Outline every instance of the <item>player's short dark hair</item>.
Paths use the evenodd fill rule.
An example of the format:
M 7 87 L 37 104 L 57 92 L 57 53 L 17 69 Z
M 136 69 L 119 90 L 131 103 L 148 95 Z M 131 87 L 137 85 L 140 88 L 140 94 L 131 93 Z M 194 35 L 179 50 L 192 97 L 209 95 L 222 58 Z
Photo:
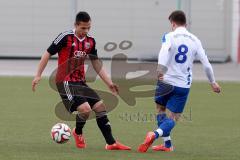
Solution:
M 76 16 L 75 22 L 77 23 L 84 22 L 89 22 L 91 19 L 90 15 L 86 12 L 82 11 L 80 11 Z
M 170 15 L 168 19 L 172 22 L 174 22 L 178 25 L 185 25 L 186 23 L 186 16 L 184 12 L 180 10 L 175 10 L 177 11 L 173 11 Z

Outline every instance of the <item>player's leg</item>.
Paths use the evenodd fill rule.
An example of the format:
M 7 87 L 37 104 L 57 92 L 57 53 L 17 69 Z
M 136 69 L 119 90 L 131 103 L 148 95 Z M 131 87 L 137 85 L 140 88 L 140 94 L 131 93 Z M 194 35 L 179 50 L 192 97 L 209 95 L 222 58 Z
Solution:
M 106 111 L 106 107 L 105 107 L 97 93 L 86 84 L 84 83 L 82 83 L 82 87 L 84 91 L 84 95 L 87 101 L 96 115 L 96 118 L 97 124 L 103 135 L 108 145 L 109 144 L 113 144 L 116 142 L 112 135 L 112 133 L 110 123 L 107 116 Z
M 164 128 L 165 131 L 165 127 L 166 128 L 164 124 L 168 121 L 168 117 L 166 111 L 166 107 L 169 102 L 169 101 L 174 94 L 174 86 L 167 84 L 161 81 L 158 81 L 157 87 L 156 89 L 155 98 L 156 108 L 158 113 L 156 118 L 157 120 L 158 129 L 159 127 L 161 130 L 160 126 Z M 160 133 L 160 135 L 157 133 L 159 132 L 155 132 L 157 139 L 160 136 L 162 136 Z M 168 135 L 167 130 L 167 128 L 166 131 L 161 134 Z M 168 130 L 170 129 L 171 131 L 171 128 L 168 128 Z
M 160 126 L 163 121 L 167 118 L 167 115 L 166 110 L 167 110 L 165 106 L 164 107 L 165 103 L 159 102 L 160 101 L 156 102 L 157 116 L 156 115 L 157 125 Z
M 171 138 L 170 136 L 171 132 L 170 130 L 169 135 L 165 135 L 165 137 L 163 134 L 162 138 L 164 142 L 164 144 L 157 145 L 152 147 L 153 150 L 158 151 L 173 151 L 172 140 L 171 142 Z M 172 112 L 167 109 L 168 120 L 169 118 L 172 123 L 173 121 L 172 126 L 168 124 L 169 125 L 167 126 L 167 124 L 164 124 L 165 122 L 163 124 L 160 125 L 162 126 L 158 128 L 161 128 L 155 131 L 156 133 L 156 131 L 160 132 L 160 134 L 164 132 L 163 130 L 164 126 L 164 125 L 166 125 L 166 127 L 169 127 L 171 128 L 171 131 L 175 125 L 174 126 L 174 122 L 176 125 L 176 123 L 179 119 L 181 117 L 181 113 L 176 113 Z
M 164 145 L 153 146 L 153 150 L 160 151 L 172 151 L 173 149 L 170 136 L 171 132 L 174 127 L 176 123 L 179 119 L 181 117 L 181 113 L 183 112 L 187 99 L 189 93 L 189 89 L 177 87 L 175 87 L 173 93 L 174 93 L 169 99 L 166 105 L 168 116 L 162 121 L 160 123 L 158 119 L 158 128 L 155 132 L 157 136 L 161 136 L 164 141 Z
M 69 87 L 69 91 L 68 92 L 70 91 L 75 94 L 74 95 L 73 101 L 74 101 L 72 105 L 72 112 L 75 111 L 79 112 L 78 113 L 76 116 L 76 127 L 75 131 L 77 135 L 82 135 L 82 130 L 84 126 L 86 123 L 86 121 L 89 117 L 92 110 L 90 105 L 87 100 L 87 95 L 86 97 L 85 93 L 88 93 L 88 88 L 86 87 L 84 82 L 71 82 Z
M 74 91 L 78 90 L 78 85 L 74 84 L 76 83 L 64 81 L 63 83 L 57 83 L 57 88 L 62 99 L 62 101 L 66 109 L 71 113 L 78 111 L 78 113 L 76 116 L 76 128 L 73 129 L 72 133 L 76 143 L 76 146 L 79 148 L 85 148 L 86 146 L 83 135 L 82 134 L 82 130 L 91 111 L 91 108 L 86 99 Z
M 142 152 L 146 152 L 153 142 L 160 137 L 162 137 L 165 143 L 164 144 L 161 148 L 158 147 L 160 146 L 153 146 L 153 149 L 156 150 L 156 148 L 160 150 L 167 151 L 172 151 L 172 146 L 170 136 L 171 131 L 175 125 L 175 121 L 171 119 L 167 116 L 166 109 L 166 107 L 162 105 L 156 103 L 157 107 L 158 114 L 156 118 L 157 120 L 157 124 L 158 128 L 155 131 L 151 132 L 153 131 L 148 132 L 145 139 L 143 143 L 139 146 L 138 151 Z
M 154 131 L 156 139 L 160 137 L 163 139 L 164 143 L 164 144 L 153 146 L 152 149 L 156 151 L 173 151 L 173 148 L 170 135 L 173 128 L 174 128 L 175 124 L 175 119 L 173 119 L 173 114 L 171 114 L 172 112 L 165 108 L 167 107 L 160 106 L 162 105 L 157 104 L 157 108 L 163 108 L 165 109 L 165 112 L 161 112 L 163 111 L 160 109 L 159 114 L 157 116 L 158 129 Z
M 168 117 L 172 119 L 176 122 L 180 120 L 178 119 L 180 119 L 182 114 L 180 113 L 175 113 L 168 110 Z
M 164 136 L 168 136 L 174 126 L 174 121 L 173 123 L 171 118 L 170 118 L 168 113 L 169 113 L 165 106 L 159 105 L 161 104 L 156 103 L 158 112 L 157 119 L 156 117 L 157 121 L 158 128 L 155 132 L 156 138 Z
M 76 134 L 80 135 L 84 132 L 82 130 L 85 124 L 86 124 L 86 120 L 87 120 L 90 114 L 91 110 L 91 108 L 89 104 L 87 103 L 89 102 L 84 102 L 84 103 L 78 106 L 76 110 L 78 111 L 78 114 L 76 116 L 76 128 L 75 130 Z
M 156 88 L 155 96 L 155 100 L 157 108 L 158 114 L 156 118 L 157 120 L 158 126 L 158 129 L 153 132 L 148 132 L 143 143 L 138 147 L 138 151 L 141 152 L 146 152 L 153 142 L 158 138 L 164 135 L 167 135 L 170 129 L 172 128 L 167 128 L 167 125 L 165 124 L 168 118 L 166 114 L 166 107 L 165 107 L 168 102 L 169 99 L 172 95 L 173 86 L 164 83 L 160 81 L 159 81 Z M 160 128 L 159 127 L 160 126 L 163 128 Z M 162 129 L 163 129 L 165 130 L 163 131 Z
M 76 147 L 79 148 L 84 148 L 86 147 L 86 143 L 83 135 L 83 131 L 82 131 L 85 124 L 86 124 L 86 120 L 87 120 L 90 114 L 91 110 L 91 108 L 89 104 L 87 104 L 89 103 L 84 101 L 87 101 L 82 99 L 84 98 L 79 98 L 81 97 L 75 99 L 81 99 L 82 103 L 82 104 L 77 107 L 76 110 L 77 112 L 78 110 L 78 114 L 76 116 L 76 128 L 73 129 L 72 133 L 75 140 Z
M 109 120 L 107 116 L 107 114 L 105 106 L 102 102 L 103 101 L 99 101 L 97 102 L 96 102 L 92 108 L 96 115 L 96 121 L 98 126 L 101 131 L 103 136 L 104 136 L 105 139 L 107 144 L 111 144 L 110 145 L 115 143 L 116 142 L 112 134 L 111 126 Z
M 120 143 L 115 140 L 112 134 L 111 124 L 110 123 L 107 115 L 106 108 L 106 107 L 103 102 L 102 102 L 97 94 L 98 93 L 95 93 L 94 98 L 95 99 L 89 98 L 88 99 L 89 104 L 92 106 L 92 109 L 95 113 L 96 114 L 96 118 L 97 124 L 104 137 L 107 144 L 105 148 L 108 150 L 130 150 L 131 148 Z

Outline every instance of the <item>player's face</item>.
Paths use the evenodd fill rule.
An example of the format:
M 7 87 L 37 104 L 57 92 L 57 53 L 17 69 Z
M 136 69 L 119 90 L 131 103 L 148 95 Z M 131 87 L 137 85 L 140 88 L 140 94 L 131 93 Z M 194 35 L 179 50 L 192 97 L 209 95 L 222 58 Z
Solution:
M 83 22 L 75 23 L 76 34 L 81 37 L 82 37 L 86 36 L 89 31 L 91 27 L 91 21 L 87 22 Z

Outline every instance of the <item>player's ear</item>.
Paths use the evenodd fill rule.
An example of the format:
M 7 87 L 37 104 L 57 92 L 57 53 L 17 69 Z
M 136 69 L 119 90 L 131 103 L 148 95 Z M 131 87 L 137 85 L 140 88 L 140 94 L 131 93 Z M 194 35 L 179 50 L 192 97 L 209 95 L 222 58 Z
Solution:
M 176 22 L 173 22 L 173 30 L 175 30 L 178 26 Z
M 74 25 L 76 27 L 80 24 L 77 22 L 75 22 Z

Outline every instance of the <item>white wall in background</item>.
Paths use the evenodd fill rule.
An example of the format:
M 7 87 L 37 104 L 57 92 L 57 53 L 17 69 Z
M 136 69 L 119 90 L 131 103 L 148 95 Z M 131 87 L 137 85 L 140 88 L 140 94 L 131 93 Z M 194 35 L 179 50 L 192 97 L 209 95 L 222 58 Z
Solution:
M 239 18 L 240 10 L 239 11 L 240 4 L 240 0 L 234 0 L 233 5 L 233 11 L 232 15 L 233 13 L 232 20 L 233 23 L 232 28 L 233 32 L 232 33 L 232 46 L 231 57 L 234 62 L 237 62 L 238 51 L 238 47 L 240 44 L 238 43 L 240 43 L 238 39 L 239 34 L 240 30 L 239 31 L 240 26 L 239 21 L 240 23 L 240 16 Z
M 40 56 L 46 49 L 52 40 L 62 31 L 67 29 L 70 25 L 70 16 L 71 18 L 70 4 L 68 0 L 0 0 L 0 51 L 0 56 Z
M 177 8 L 177 0 L 87 0 L 0 0 L 0 24 L 1 28 L 0 33 L 0 56 L 30 56 L 39 57 L 46 49 L 54 38 L 61 32 L 69 29 L 73 27 L 72 21 L 73 10 L 85 10 L 89 12 L 92 17 L 93 23 L 91 34 L 96 38 L 99 55 L 103 57 L 111 57 L 117 53 L 126 53 L 131 58 L 157 58 L 158 53 L 161 46 L 161 38 L 164 33 L 170 31 L 170 27 L 168 19 L 169 14 Z M 184 0 L 183 3 L 189 4 L 183 8 L 190 16 L 191 23 L 189 24 L 190 30 L 198 36 L 202 40 L 209 57 L 219 57 L 231 55 L 230 49 L 233 44 L 231 40 L 232 29 L 236 29 L 231 24 L 232 22 L 236 23 L 235 17 L 231 17 L 232 12 L 237 12 L 231 10 L 230 4 L 237 4 L 237 0 Z M 118 48 L 115 51 L 106 53 L 103 48 L 107 42 L 115 42 L 118 44 L 124 40 L 129 40 L 133 42 L 133 48 L 123 51 Z M 73 2 L 77 2 L 77 8 L 73 6 Z
M 103 57 L 110 57 L 117 53 L 126 53 L 129 58 L 156 58 L 160 49 L 161 45 L 161 38 L 164 33 L 170 30 L 169 26 L 168 17 L 171 12 L 176 9 L 176 0 L 167 0 L 169 1 L 161 0 L 103 0 L 99 1 L 95 0 L 78 0 L 78 9 L 88 11 L 91 15 L 93 20 L 92 33 L 96 38 L 97 44 L 99 50 L 99 54 Z M 129 50 L 123 51 L 118 48 L 118 49 L 112 52 L 107 53 L 103 50 L 104 46 L 107 42 L 114 42 L 118 44 L 124 40 L 129 40 L 133 42 L 133 47 Z

